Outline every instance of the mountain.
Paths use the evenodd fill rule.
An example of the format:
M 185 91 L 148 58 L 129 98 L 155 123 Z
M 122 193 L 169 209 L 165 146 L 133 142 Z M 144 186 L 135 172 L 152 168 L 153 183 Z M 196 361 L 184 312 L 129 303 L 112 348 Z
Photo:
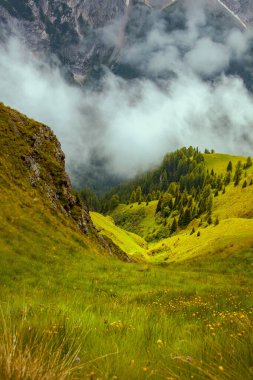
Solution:
M 111 189 L 101 202 L 90 190 L 74 191 L 65 168 L 65 157 L 58 140 L 50 128 L 0 103 L 0 380 L 114 380 L 181 379 L 252 380 L 253 336 L 253 233 L 253 172 L 252 157 L 234 156 L 190 147 L 167 153 L 161 163 L 148 171 Z M 242 98 L 251 111 L 251 94 L 234 75 L 240 75 L 250 89 L 252 78 L 252 54 L 238 54 L 246 50 L 242 22 L 219 2 L 194 0 L 169 2 L 148 0 L 139 1 L 57 0 L 0 0 L 0 37 L 3 43 L 16 32 L 42 61 L 49 60 L 53 66 L 60 63 L 63 73 L 69 82 L 87 83 L 87 96 L 91 98 L 90 106 L 82 108 L 82 101 L 65 114 L 64 106 L 78 97 L 83 98 L 82 86 L 59 86 L 52 80 L 41 83 L 44 90 L 35 105 L 27 99 L 26 87 L 33 87 L 32 95 L 36 98 L 40 90 L 39 76 L 32 76 L 32 83 L 21 75 L 21 87 L 7 75 L 8 61 L 1 73 L 11 98 L 12 93 L 28 104 L 27 110 L 33 112 L 33 104 L 42 109 L 40 115 L 51 113 L 59 117 L 58 131 L 65 130 L 64 123 L 74 135 L 75 115 L 80 112 L 81 127 L 85 111 L 90 119 L 91 139 L 87 129 L 79 134 L 82 149 L 93 147 L 95 152 L 85 178 L 79 179 L 86 184 L 95 182 L 93 169 L 106 188 L 120 179 L 104 172 L 112 168 L 109 158 L 99 155 L 105 140 L 114 139 L 114 133 L 98 136 L 103 128 L 102 118 L 98 111 L 98 101 L 105 102 L 104 94 L 110 99 L 110 91 L 92 99 L 94 88 L 100 90 L 100 78 L 112 77 L 130 90 L 131 97 L 113 97 L 116 107 L 123 108 L 122 131 L 125 119 L 131 123 L 131 114 L 125 112 L 133 107 L 140 92 L 131 90 L 130 84 L 147 83 L 169 97 L 166 86 L 188 67 L 179 63 L 199 43 L 198 36 L 204 41 L 204 60 L 199 52 L 194 63 L 201 72 L 196 78 L 206 87 L 215 89 L 215 82 L 223 78 L 238 84 L 232 97 L 236 120 L 234 139 L 238 148 L 243 140 L 250 144 L 251 133 L 249 119 L 240 110 L 239 94 L 250 94 Z M 194 118 L 204 143 L 217 135 L 225 149 L 230 123 L 226 113 L 211 124 L 214 134 L 207 134 L 205 115 L 200 112 L 200 118 Z M 231 61 L 219 70 L 210 70 L 211 62 L 216 69 L 218 52 L 222 53 L 231 34 L 236 38 Z M 169 54 L 160 66 L 165 47 L 179 54 L 173 66 L 168 65 Z M 194 108 L 203 92 L 193 91 L 186 97 L 190 107 Z M 135 136 L 116 146 L 121 150 L 128 143 L 132 154 Z M 177 112 L 181 112 L 185 87 L 181 86 Z M 150 152 L 145 139 L 146 128 L 141 136 L 147 160 Z M 211 109 L 213 117 L 224 98 L 220 96 Z M 179 43 L 174 50 L 167 43 L 172 35 Z M 150 124 L 154 131 L 159 113 L 159 108 Z M 106 122 L 110 123 L 113 110 L 103 114 Z M 38 73 L 44 78 L 43 66 L 38 58 Z M 131 153 L 127 162 L 118 159 L 117 165 L 130 165 Z M 187 130 L 181 129 L 185 143 L 189 143 Z M 16 60 L 14 70 L 18 70 L 25 61 Z M 223 96 L 230 98 L 230 88 L 221 90 Z M 248 122 L 244 130 L 239 120 L 245 117 Z M 104 212 L 88 212 L 89 205 Z M 53 96 L 49 96 L 50 88 L 56 86 Z M 149 101 L 143 111 L 148 117 Z M 156 142 L 155 131 L 153 144 L 164 152 Z M 156 65 L 148 67 L 154 57 Z M 100 137 L 101 144 L 92 144 Z M 42 108 L 47 101 L 51 107 Z M 103 65 L 111 68 L 109 74 Z M 207 8 L 198 9 L 200 3 Z M 122 106 L 129 101 L 128 109 Z M 61 104 L 57 107 L 56 96 Z
M 186 32 L 190 33 L 189 24 L 195 23 L 199 34 L 199 39 L 211 38 L 213 41 L 226 45 L 226 37 L 235 30 L 242 31 L 245 29 L 243 24 L 240 19 L 236 18 L 230 10 L 223 6 L 222 2 L 210 0 L 205 3 L 201 0 L 198 2 L 182 0 L 177 0 L 172 2 L 167 6 L 160 6 L 169 2 L 154 2 L 156 6 L 149 7 L 147 8 L 144 3 L 138 2 L 132 7 L 125 30 L 125 37 L 124 46 L 121 51 L 113 68 L 114 73 L 128 79 L 145 77 L 154 80 L 157 74 L 154 70 L 146 70 L 146 66 L 153 56 L 159 56 L 159 51 L 162 51 L 163 40 L 158 46 L 153 45 L 151 50 L 147 45 L 152 37 L 151 30 L 155 33 L 159 33 L 158 20 L 165 29 L 167 36 L 174 36 L 176 32 Z M 251 74 L 253 65 L 250 59 L 239 56 L 232 59 L 227 69 L 227 73 L 241 76 L 249 86 L 252 86 Z M 167 64 L 167 70 L 161 74 L 161 79 L 169 79 L 177 75 L 173 67 Z M 179 42 L 175 41 L 180 54 L 183 58 L 187 50 L 187 46 L 179 46 Z M 144 62 L 138 59 L 138 48 L 143 56 Z M 142 46 L 143 40 L 146 40 L 146 47 Z M 221 72 L 215 72 L 216 76 Z M 153 15 L 156 14 L 158 18 Z
M 218 0 L 217 2 L 221 4 L 223 6 L 236 17 L 240 19 L 242 23 L 244 23 L 246 27 L 251 26 L 253 25 L 253 5 L 251 1 L 249 0 Z M 147 5 L 157 9 L 164 9 L 170 6 L 174 3 L 178 1 L 179 0 L 146 0 L 145 2 Z
M 0 0 L 0 21 L 1 31 L 0 38 L 4 39 L 7 35 L 18 35 L 29 47 L 34 53 L 53 62 L 57 59 L 62 67 L 62 71 L 69 80 L 81 83 L 91 75 L 95 76 L 100 74 L 100 65 L 112 66 L 117 60 L 119 52 L 123 47 L 124 36 L 129 16 L 133 19 L 137 9 L 141 6 L 145 8 L 149 7 L 160 10 L 172 7 L 180 7 L 181 0 L 177 1 L 127 1 L 123 0 L 103 1 L 96 0 L 92 1 L 86 0 L 82 1 L 64 0 Z M 208 1 L 209 4 L 221 7 L 224 14 L 229 14 L 231 19 L 236 19 L 233 14 L 240 16 L 243 21 L 250 24 L 252 20 L 252 4 L 248 1 L 224 1 L 225 7 L 221 1 Z M 114 21 L 119 20 L 116 33 L 117 37 L 113 47 L 104 41 L 103 28 Z M 139 17 L 140 26 L 144 23 L 146 10 Z
M 253 5 L 252 1 L 248 0 L 239 0 L 241 1 L 233 0 L 223 0 L 222 2 L 235 14 L 240 17 L 243 22 L 248 26 L 252 27 L 253 25 Z
M 89 71 L 91 66 L 95 65 L 99 65 L 99 61 L 110 56 L 112 52 L 106 50 L 101 41 L 96 35 L 97 31 L 109 22 L 115 18 L 123 16 L 126 8 L 125 0 L 117 0 L 102 2 L 98 0 L 91 1 L 87 0 L 83 1 L 74 0 L 56 0 L 52 1 L 46 0 L 0 0 L 0 23 L 2 31 L 2 38 L 4 37 L 3 32 L 5 30 L 7 34 L 11 33 L 19 35 L 36 54 L 43 56 L 56 57 L 61 63 L 67 75 L 72 76 L 76 81 L 81 80 Z
M 0 103 L 0 183 L 1 197 L 0 220 L 0 379 L 44 380 L 105 379 L 140 380 L 161 378 L 196 379 L 210 378 L 220 380 L 230 379 L 247 380 L 252 379 L 252 214 L 252 166 L 242 170 L 243 177 L 237 187 L 232 183 L 226 186 L 226 192 L 215 197 L 213 216 L 219 215 L 219 224 L 196 221 L 172 236 L 155 242 L 147 242 L 138 235 L 116 227 L 111 217 L 93 213 L 92 217 L 99 230 L 99 235 L 77 195 L 72 190 L 64 168 L 64 155 L 55 136 L 49 128 Z M 115 212 L 135 227 L 139 226 L 139 234 L 151 227 L 156 228 L 154 214 L 158 201 L 118 205 Z M 227 171 L 227 163 L 231 160 L 234 175 L 238 159 L 247 164 L 246 158 L 207 153 L 205 168 L 220 175 Z M 117 255 L 109 255 L 108 242 L 112 240 L 118 245 Z M 192 158 L 193 150 L 182 150 Z M 198 152 L 194 157 L 202 162 Z M 129 264 L 128 255 L 135 259 Z M 242 186 L 246 178 L 247 186 Z M 192 233 L 193 225 L 197 230 Z
M 0 161 L 1 215 L 1 231 L 2 253 L 9 252 L 14 256 L 21 246 L 22 255 L 28 254 L 39 249 L 41 236 L 43 236 L 43 245 L 49 256 L 53 254 L 53 245 L 63 246 L 66 235 L 71 245 L 71 239 L 78 239 L 85 249 L 102 254 L 115 254 L 125 260 L 129 258 L 108 240 L 100 238 L 92 222 L 86 206 L 82 203 L 78 195 L 74 193 L 68 176 L 65 170 L 65 157 L 57 138 L 47 126 L 34 121 L 19 113 L 5 106 L 1 102 L 0 107 L 0 142 L 1 146 Z M 53 230 L 56 237 L 52 236 Z

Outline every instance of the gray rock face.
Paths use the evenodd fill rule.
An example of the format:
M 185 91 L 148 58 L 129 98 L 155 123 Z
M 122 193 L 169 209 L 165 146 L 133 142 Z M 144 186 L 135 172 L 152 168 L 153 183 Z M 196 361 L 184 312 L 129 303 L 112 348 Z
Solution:
M 253 27 L 253 1 L 251 0 L 223 0 L 223 3 L 237 15 L 242 19 L 242 21 L 246 23 L 246 25 L 251 25 L 249 26 Z
M 226 6 L 231 11 L 236 15 L 247 25 L 253 26 L 253 4 L 252 0 L 215 0 Z M 163 9 L 169 6 L 178 1 L 179 0 L 145 0 L 145 3 L 150 6 L 154 8 Z M 211 0 L 206 0 L 209 1 Z
M 111 20 L 117 17 L 122 17 L 127 7 L 125 0 L 108 0 L 106 1 L 96 0 L 0 0 L 0 28 L 6 30 L 8 35 L 14 31 L 21 36 L 33 51 L 40 54 L 53 55 L 58 58 L 63 65 L 70 69 L 70 73 L 74 75 L 75 79 L 83 78 L 94 61 L 101 61 L 107 52 L 96 35 L 97 29 L 102 27 Z
M 102 63 L 109 63 L 114 52 L 112 48 L 111 49 L 104 45 L 101 38 L 101 28 L 116 18 L 122 18 L 122 29 L 132 4 L 139 3 L 144 3 L 148 6 L 154 8 L 162 9 L 177 2 L 176 0 L 67 0 L 0 0 L 0 37 L 4 38 L 3 34 L 3 30 L 7 31 L 7 36 L 15 31 L 36 54 L 45 55 L 51 57 L 56 57 L 61 64 L 70 79 L 81 82 Z M 223 0 L 222 2 L 245 22 L 253 25 L 253 2 L 250 0 Z

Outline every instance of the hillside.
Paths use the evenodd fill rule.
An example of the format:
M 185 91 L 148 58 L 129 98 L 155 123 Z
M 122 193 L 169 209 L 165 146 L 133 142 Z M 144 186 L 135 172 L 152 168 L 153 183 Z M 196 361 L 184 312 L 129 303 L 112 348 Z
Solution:
M 72 190 L 69 178 L 65 171 L 65 156 L 56 137 L 48 127 L 32 120 L 0 103 L 0 153 L 1 223 L 1 247 L 2 251 L 1 260 L 6 260 L 4 252 L 8 252 L 15 256 L 19 252 L 20 257 L 26 256 L 37 257 L 36 251 L 43 248 L 49 259 L 54 256 L 55 252 L 66 246 L 67 240 L 71 244 L 77 240 L 77 246 L 83 245 L 84 249 L 98 253 L 117 251 L 121 255 L 122 253 L 109 242 L 98 236 L 97 232 L 92 223 L 89 213 L 77 194 Z M 1 265 L 1 270 L 6 266 Z M 67 236 L 73 236 L 72 240 Z
M 139 236 L 135 234 L 122 229 L 116 226 L 112 218 L 109 216 L 104 217 L 104 216 L 98 213 L 92 212 L 91 217 L 94 224 L 97 228 L 101 236 L 106 236 L 110 239 L 126 253 L 130 255 L 136 259 L 140 258 L 144 258 L 147 246 L 147 242 Z
M 145 251 L 147 261 L 155 263 L 169 262 L 178 262 L 191 259 L 196 256 L 221 254 L 233 254 L 249 248 L 253 245 L 253 204 L 252 200 L 253 190 L 252 184 L 253 180 L 253 166 L 246 167 L 249 160 L 245 157 L 214 153 L 203 154 L 204 164 L 203 174 L 206 170 L 203 188 L 205 188 L 205 182 L 210 180 L 211 172 L 212 208 L 208 213 L 204 212 L 191 216 L 185 225 L 180 225 L 180 215 L 186 212 L 187 202 L 192 204 L 192 195 L 188 195 L 188 200 L 180 213 L 173 205 L 178 197 L 169 191 L 177 185 L 171 186 L 169 180 L 164 188 L 162 174 L 166 163 L 170 168 L 173 159 L 174 166 L 177 154 L 182 157 L 180 152 L 175 154 L 167 155 L 161 167 L 155 172 L 151 172 L 119 187 L 115 188 L 113 197 L 123 197 L 138 185 L 144 199 L 138 202 L 134 202 L 131 197 L 127 204 L 121 203 L 110 212 L 116 224 L 116 235 L 111 237 L 114 242 L 128 231 L 145 239 L 147 243 Z M 98 228 L 102 230 L 102 234 L 107 235 L 109 231 L 108 217 L 100 215 L 99 219 L 92 214 L 93 221 Z M 226 179 L 229 173 L 227 169 L 230 161 L 232 168 L 230 174 L 231 179 L 235 176 L 239 162 L 241 162 L 241 171 L 239 185 L 231 180 L 227 184 Z M 151 200 L 151 195 L 143 193 L 145 188 L 162 189 L 154 197 L 159 196 L 159 200 Z M 160 207 L 158 212 L 159 201 L 162 205 L 166 197 L 172 202 L 167 214 Z M 121 246 L 124 251 L 131 254 L 130 246 L 136 239 L 135 235 L 128 235 L 133 239 L 129 243 Z M 175 219 L 178 226 L 176 230 L 171 230 Z M 178 162 L 178 168 L 182 168 L 183 157 Z M 158 180 L 159 186 L 157 187 L 152 178 Z M 194 194 L 194 189 L 188 194 Z M 220 178 L 221 184 L 217 188 Z
M 0 103 L 0 179 L 1 197 L 0 232 L 0 378 L 6 380 L 63 380 L 86 379 L 121 380 L 170 379 L 227 379 L 248 380 L 252 379 L 252 219 L 223 219 L 217 226 L 201 227 L 201 236 L 189 235 L 190 226 L 168 239 L 148 244 L 140 237 L 116 227 L 111 218 L 92 213 L 92 218 L 103 236 L 99 236 L 80 200 L 72 190 L 64 166 L 64 156 L 57 140 L 49 128 L 24 116 Z M 145 208 L 149 210 L 144 226 L 152 222 L 151 215 L 158 201 L 150 201 L 147 207 L 145 202 L 133 204 L 133 209 Z M 115 255 L 108 255 L 115 245 L 109 244 L 110 239 L 120 246 L 115 252 L 122 260 Z M 135 263 L 130 263 L 124 251 L 133 256 Z M 228 195 L 230 186 L 218 199 Z M 241 191 L 251 192 L 252 187 L 248 186 Z M 170 261 L 170 265 L 150 265 L 164 263 Z M 124 207 L 132 207 L 121 205 L 119 209 L 124 213 Z M 171 245 L 174 254 L 170 256 Z

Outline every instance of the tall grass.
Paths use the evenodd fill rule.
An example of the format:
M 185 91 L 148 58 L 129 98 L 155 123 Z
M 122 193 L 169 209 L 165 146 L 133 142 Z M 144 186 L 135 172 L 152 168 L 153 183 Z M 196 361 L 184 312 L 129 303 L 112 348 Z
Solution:
M 1 311 L 0 353 L 0 378 L 6 380 L 60 380 L 73 379 L 80 368 L 78 355 L 81 347 L 76 345 L 74 332 L 69 333 L 59 325 L 55 325 L 46 330 L 41 330 L 26 323 L 25 318 L 22 318 L 19 325 L 13 323 L 10 316 Z M 59 334 L 60 328 L 62 332 Z
M 252 279 L 246 275 L 246 271 L 241 266 L 239 274 L 235 266 L 226 271 L 229 260 L 218 263 L 206 262 L 207 267 L 194 262 L 186 264 L 174 265 L 170 268 L 151 267 L 143 271 L 143 265 L 122 263 L 104 258 L 82 259 L 77 260 L 67 267 L 67 271 L 55 272 L 52 267 L 53 281 L 47 273 L 49 284 L 27 289 L 23 302 L 13 290 L 2 292 L 2 300 L 12 300 L 11 313 L 5 312 L 2 331 L 8 331 L 7 338 L 1 340 L 9 343 L 4 345 L 8 350 L 1 348 L 1 368 L 24 368 L 25 372 L 24 377 L 14 377 L 13 372 L 5 372 L 1 379 L 64 379 L 143 380 L 147 379 L 214 380 L 251 380 L 252 376 L 251 372 L 253 353 L 252 330 Z M 33 375 L 33 363 L 38 363 L 42 369 Z M 243 259 L 244 255 L 237 255 L 236 263 Z M 17 349 L 13 350 L 13 344 L 18 341 Z M 37 274 L 44 276 L 44 271 Z M 7 366 L 8 361 L 14 364 Z

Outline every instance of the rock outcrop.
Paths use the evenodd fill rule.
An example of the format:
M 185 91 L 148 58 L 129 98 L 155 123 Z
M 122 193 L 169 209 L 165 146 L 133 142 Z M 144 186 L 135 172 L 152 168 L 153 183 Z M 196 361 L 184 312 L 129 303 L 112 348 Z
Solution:
M 73 191 L 70 180 L 65 170 L 65 157 L 60 144 L 56 137 L 49 127 L 30 119 L 14 110 L 0 103 L 0 139 L 1 143 L 0 160 L 0 187 L 5 186 L 9 191 L 13 191 L 17 188 L 21 189 L 25 194 L 34 193 L 33 199 L 39 199 L 41 204 L 43 204 L 43 213 L 46 215 L 50 213 L 57 217 L 60 223 L 67 223 L 82 234 L 86 236 L 93 246 L 99 247 L 101 253 L 105 252 L 116 255 L 123 260 L 130 261 L 128 256 L 110 241 L 108 241 L 99 235 L 91 220 L 89 213 L 86 206 L 80 199 L 77 193 Z
M 9 35 L 14 32 L 20 36 L 36 54 L 45 55 L 57 58 L 67 71 L 66 75 L 72 76 L 76 81 L 85 79 L 91 69 L 101 61 L 106 60 L 112 52 L 108 52 L 98 35 L 98 30 L 117 17 L 122 17 L 129 3 L 124 0 L 112 0 L 108 1 L 92 0 L 52 0 L 5 0 L 0 2 L 0 23 L 2 38 L 4 38 L 3 31 Z

